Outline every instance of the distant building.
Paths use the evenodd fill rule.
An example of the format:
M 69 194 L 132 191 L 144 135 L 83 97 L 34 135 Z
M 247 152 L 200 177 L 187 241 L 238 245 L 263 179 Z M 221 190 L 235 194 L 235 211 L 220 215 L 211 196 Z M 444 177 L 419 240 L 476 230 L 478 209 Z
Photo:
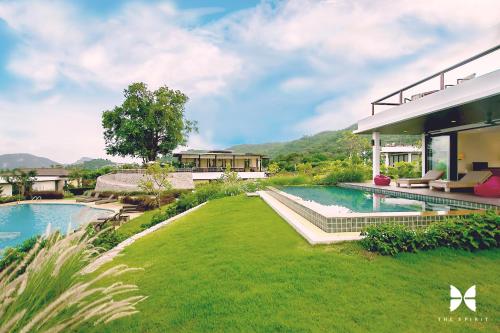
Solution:
M 415 162 L 420 161 L 422 152 L 421 153 L 421 148 L 412 146 L 387 146 L 381 148 L 381 156 L 386 166 L 394 166 L 395 163 L 400 162 Z
M 53 191 L 62 192 L 65 186 L 69 179 L 69 174 L 68 170 L 61 168 L 35 168 L 31 169 L 21 169 L 25 172 L 32 170 L 36 172 L 37 176 L 35 177 L 35 181 L 32 187 L 33 191 Z M 2 188 L 0 192 L 0 196 L 11 196 L 13 191 L 12 185 L 7 182 L 5 178 L 0 178 L 0 187 Z
M 189 150 L 176 153 L 173 155 L 178 161 L 179 171 L 191 172 L 193 176 L 194 181 L 212 180 L 219 179 L 224 171 L 228 168 L 233 171 L 237 172 L 240 179 L 257 179 L 266 177 L 263 166 L 263 161 L 267 159 L 264 155 L 253 153 L 238 153 L 228 150 L 220 150 L 198 151 Z

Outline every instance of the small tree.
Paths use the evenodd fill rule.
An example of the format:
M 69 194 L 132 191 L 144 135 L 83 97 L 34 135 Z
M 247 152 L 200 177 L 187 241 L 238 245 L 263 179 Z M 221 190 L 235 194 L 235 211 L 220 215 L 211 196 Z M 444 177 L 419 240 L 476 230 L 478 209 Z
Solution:
M 111 155 L 140 157 L 145 165 L 148 162 L 155 161 L 158 157 L 171 153 L 177 146 L 186 144 L 188 133 L 197 130 L 196 122 L 188 120 L 184 117 L 185 107 L 188 97 L 180 91 L 170 89 L 165 86 L 161 87 L 154 91 L 150 91 L 145 83 L 132 83 L 124 92 L 125 99 L 122 105 L 115 107 L 111 110 L 104 111 L 102 115 L 102 125 L 104 129 L 104 136 L 106 147 L 106 152 Z
M 77 186 L 78 188 L 82 187 L 82 179 L 84 175 L 84 171 L 82 169 L 78 168 L 75 168 L 71 170 L 69 174 L 69 178 L 70 180 L 74 180 L 77 182 Z
M 230 165 L 227 165 L 225 170 L 223 174 L 221 176 L 221 181 L 225 183 L 234 183 L 238 181 L 239 180 L 237 172 L 231 170 L 231 169 Z
M 277 174 L 280 170 L 280 167 L 278 163 L 277 162 L 273 162 L 269 164 L 267 168 L 267 172 L 272 175 L 273 175 Z
M 155 196 L 156 201 L 159 209 L 161 206 L 161 194 L 173 188 L 169 178 L 170 173 L 174 172 L 175 168 L 171 165 L 167 164 L 163 166 L 160 163 L 156 162 L 149 165 L 146 170 L 143 179 L 139 183 L 139 187 L 146 192 L 151 194 Z
M 24 171 L 19 169 L 13 169 L 12 171 L 5 173 L 4 177 L 9 184 L 18 189 L 19 194 L 26 196 L 30 192 L 35 181 L 35 178 L 37 174 L 35 170 Z

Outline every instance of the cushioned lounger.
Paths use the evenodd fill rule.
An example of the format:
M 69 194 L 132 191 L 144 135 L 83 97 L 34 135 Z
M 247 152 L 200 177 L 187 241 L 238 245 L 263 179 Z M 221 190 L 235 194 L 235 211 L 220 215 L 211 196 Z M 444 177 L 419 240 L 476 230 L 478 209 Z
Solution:
M 399 187 L 402 185 L 406 185 L 407 187 L 411 187 L 412 183 L 413 184 L 425 185 L 428 186 L 430 181 L 436 180 L 440 178 L 441 178 L 444 173 L 443 171 L 435 170 L 430 170 L 421 178 L 402 178 L 397 180 L 396 182 L 396 186 Z
M 430 189 L 443 189 L 447 192 L 449 192 L 453 189 L 464 189 L 468 188 L 473 189 L 475 185 L 484 183 L 492 174 L 490 171 L 471 171 L 464 176 L 461 180 L 457 181 L 451 181 L 439 180 L 431 181 L 429 184 Z

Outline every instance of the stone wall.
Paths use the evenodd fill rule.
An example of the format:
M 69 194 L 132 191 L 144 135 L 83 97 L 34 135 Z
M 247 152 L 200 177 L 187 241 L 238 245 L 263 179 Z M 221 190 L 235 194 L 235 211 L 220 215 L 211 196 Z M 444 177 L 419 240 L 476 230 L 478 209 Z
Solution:
M 141 190 L 138 185 L 140 180 L 145 176 L 141 173 L 119 173 L 106 174 L 97 178 L 95 191 L 114 191 L 127 192 L 139 191 Z M 174 189 L 194 189 L 194 185 L 192 173 L 186 172 L 178 172 L 170 174 L 170 180 Z

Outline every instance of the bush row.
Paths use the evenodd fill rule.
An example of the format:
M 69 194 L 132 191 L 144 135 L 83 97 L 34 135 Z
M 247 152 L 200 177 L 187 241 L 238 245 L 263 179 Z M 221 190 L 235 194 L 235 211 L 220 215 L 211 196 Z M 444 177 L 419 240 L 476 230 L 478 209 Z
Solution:
M 0 204 L 12 202 L 19 201 L 21 201 L 25 199 L 25 197 L 21 195 L 16 195 L 14 196 L 0 197 Z
M 62 199 L 64 198 L 64 194 L 63 192 L 51 191 L 34 191 L 29 194 L 29 198 L 31 199 L 35 197 L 41 197 L 41 199 Z
M 471 251 L 492 248 L 500 246 L 500 216 L 493 211 L 489 211 L 484 214 L 475 214 L 465 217 L 461 217 L 451 218 L 443 222 L 436 222 L 422 228 L 418 228 L 414 230 L 402 224 L 383 224 L 368 227 L 362 234 L 365 238 L 360 242 L 367 250 L 379 253 L 383 255 L 395 255 L 401 252 L 415 252 L 419 250 L 424 250 L 433 249 L 439 247 L 449 247 Z

